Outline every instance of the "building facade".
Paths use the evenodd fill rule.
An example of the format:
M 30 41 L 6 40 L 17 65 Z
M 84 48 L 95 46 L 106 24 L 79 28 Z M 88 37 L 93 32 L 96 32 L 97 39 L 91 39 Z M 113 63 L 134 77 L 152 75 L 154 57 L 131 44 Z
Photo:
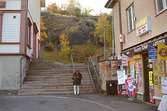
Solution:
M 41 7 L 40 5 L 41 1 L 39 0 L 0 0 L 0 90 L 16 90 L 20 89 L 27 71 L 30 61 L 35 58 L 38 58 L 40 45 L 39 43 L 40 39 L 40 13 Z
M 137 95 L 137 98 L 147 102 L 156 103 L 160 100 L 163 95 L 167 94 L 167 56 L 167 21 L 166 23 L 167 17 L 167 0 L 109 0 L 106 5 L 107 8 L 112 8 L 114 12 L 112 12 L 114 24 L 115 42 L 115 46 L 116 56 L 122 60 L 122 65 L 126 71 L 126 75 L 130 75 L 136 79 L 137 85 L 136 91 Z

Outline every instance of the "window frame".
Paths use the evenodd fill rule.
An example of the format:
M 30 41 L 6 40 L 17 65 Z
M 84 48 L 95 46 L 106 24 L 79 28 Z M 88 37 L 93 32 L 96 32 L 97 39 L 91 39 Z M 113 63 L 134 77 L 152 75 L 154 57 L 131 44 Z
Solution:
M 0 13 L 0 42 L 2 42 L 2 33 L 3 21 L 3 15 L 4 14 Z
M 27 45 L 30 49 L 31 48 L 31 44 L 32 34 L 32 24 L 30 18 L 28 18 L 28 22 L 27 33 Z
M 135 30 L 135 16 L 134 3 L 132 3 L 132 5 L 131 3 L 127 9 L 126 9 L 127 23 L 127 32 L 129 33 Z M 130 18 L 131 18 L 131 19 L 130 20 Z M 131 21 L 131 22 L 130 23 L 130 21 Z
M 6 8 L 6 1 L 0 1 L 0 9 Z
M 166 10 L 167 10 L 167 0 L 162 0 L 163 5 L 163 9 L 161 10 L 159 10 L 158 0 L 155 0 L 156 9 L 156 13 L 157 15 L 161 13 Z

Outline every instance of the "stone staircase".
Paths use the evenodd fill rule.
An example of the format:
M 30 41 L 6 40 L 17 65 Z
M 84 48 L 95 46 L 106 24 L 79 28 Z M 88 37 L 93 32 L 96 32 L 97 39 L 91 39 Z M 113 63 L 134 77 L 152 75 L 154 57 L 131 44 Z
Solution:
M 67 65 L 55 64 L 42 61 L 38 60 L 36 60 L 31 63 L 29 72 L 28 73 L 23 85 L 18 94 L 19 95 L 46 95 L 69 94 L 73 94 L 73 88 L 72 79 L 73 71 L 71 65 Z M 77 64 L 79 65 L 75 65 L 75 68 L 80 71 L 83 77 L 82 82 L 80 89 L 81 94 L 83 94 L 94 93 L 95 91 L 94 85 L 92 80 L 91 77 L 88 72 L 87 65 L 81 64 Z

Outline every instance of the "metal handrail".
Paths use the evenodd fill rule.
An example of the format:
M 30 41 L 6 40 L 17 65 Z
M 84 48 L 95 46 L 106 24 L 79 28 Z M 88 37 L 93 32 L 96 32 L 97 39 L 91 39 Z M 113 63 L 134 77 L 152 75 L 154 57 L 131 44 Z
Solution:
M 98 91 L 93 79 L 93 77 L 90 70 L 89 63 L 88 63 L 87 67 L 88 65 L 88 69 L 89 77 L 94 85 L 94 90 L 95 88 L 96 93 L 98 93 Z
M 94 84 L 95 84 L 96 91 L 99 93 L 101 92 L 101 82 L 100 75 L 97 70 L 97 69 L 94 65 L 92 61 L 92 58 L 89 58 L 88 63 L 89 70 L 91 75 L 93 79 Z

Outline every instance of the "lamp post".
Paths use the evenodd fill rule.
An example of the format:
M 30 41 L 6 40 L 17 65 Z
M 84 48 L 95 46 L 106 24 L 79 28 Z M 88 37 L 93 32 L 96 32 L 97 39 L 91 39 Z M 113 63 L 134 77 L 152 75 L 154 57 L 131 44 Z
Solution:
M 106 58 L 106 52 L 105 54 L 106 50 L 106 25 L 104 25 L 104 36 L 103 40 L 104 44 L 104 61 Z

